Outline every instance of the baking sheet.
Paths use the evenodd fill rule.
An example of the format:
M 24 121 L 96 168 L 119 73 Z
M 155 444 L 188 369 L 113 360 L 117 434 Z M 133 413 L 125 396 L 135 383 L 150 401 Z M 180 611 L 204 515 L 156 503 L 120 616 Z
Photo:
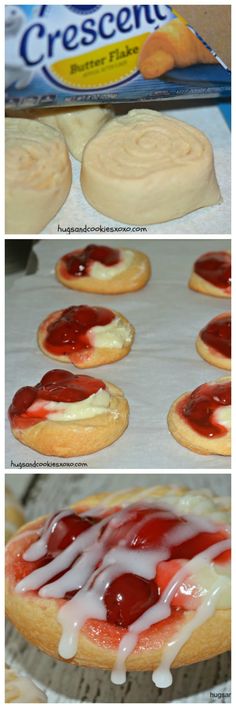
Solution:
M 57 661 L 39 651 L 25 640 L 8 621 L 6 633 L 6 661 L 17 670 L 31 676 L 47 694 L 49 703 L 152 703 L 195 703 L 230 702 L 230 653 L 225 653 L 213 659 L 173 671 L 173 685 L 167 689 L 157 689 L 152 682 L 151 672 L 128 672 L 127 681 L 123 686 L 114 686 L 110 680 L 110 671 L 80 668 Z M 139 480 L 131 474 L 119 475 L 102 474 L 78 475 L 73 474 L 59 475 L 35 475 L 34 479 L 25 480 L 24 496 L 26 500 L 25 509 L 27 520 L 31 520 L 42 514 L 49 513 L 54 509 L 66 506 L 88 495 L 107 491 L 111 492 L 136 485 L 152 486 L 158 484 L 187 485 L 194 489 L 209 489 L 215 494 L 222 497 L 230 494 L 230 475 L 220 474 L 200 474 L 184 475 L 170 473 L 167 481 L 165 474 L 147 474 Z M 16 494 L 19 487 L 19 476 L 8 474 L 6 477 L 7 485 L 12 487 Z M 23 496 L 21 485 L 19 498 Z
M 153 272 L 151 280 L 143 290 L 117 296 L 103 296 L 76 292 L 61 285 L 54 276 L 54 266 L 59 257 L 77 247 L 77 241 L 43 240 L 34 247 L 38 260 L 38 272 L 33 275 L 19 277 L 6 295 L 6 398 L 8 407 L 16 390 L 22 386 L 36 383 L 48 369 L 56 368 L 67 368 L 74 373 L 82 371 L 68 364 L 63 365 L 45 356 L 37 347 L 36 332 L 41 321 L 52 311 L 78 304 L 111 307 L 123 313 L 135 325 L 136 337 L 132 350 L 126 358 L 113 364 L 87 370 L 87 374 L 98 376 L 121 387 L 129 401 L 130 409 L 130 420 L 128 428 L 119 440 L 109 447 L 84 458 L 48 458 L 25 447 L 12 436 L 8 421 L 6 425 L 6 467 L 14 469 L 14 465 L 33 466 L 62 465 L 87 466 L 92 469 L 160 468 L 194 469 L 230 468 L 230 458 L 219 456 L 203 456 L 195 454 L 178 444 L 168 431 L 166 417 L 171 404 L 182 393 L 195 389 L 198 385 L 222 376 L 224 372 L 202 360 L 195 350 L 194 341 L 200 329 L 213 317 L 229 309 L 229 300 L 204 296 L 187 289 L 187 283 L 193 263 L 198 256 L 210 250 L 225 250 L 231 246 L 228 240 L 153 240 L 138 243 L 136 247 L 147 253 L 151 260 Z M 114 241 L 102 240 L 104 245 L 131 248 L 135 245 L 131 240 Z
M 153 104 L 145 104 L 144 107 L 157 109 L 175 118 L 185 121 L 204 132 L 212 144 L 214 152 L 216 172 L 223 200 L 222 204 L 200 209 L 181 218 L 157 225 L 146 226 L 143 233 L 152 234 L 230 234 L 230 131 L 218 107 L 212 104 L 196 106 L 188 103 L 189 107 L 170 109 L 165 109 L 165 102 L 157 102 Z M 49 234 L 54 234 L 61 233 L 68 228 L 76 228 L 81 229 L 88 228 L 110 227 L 118 233 L 122 232 L 122 224 L 102 215 L 89 205 L 83 195 L 80 185 L 80 163 L 72 157 L 73 181 L 69 196 L 65 203 L 54 219 L 49 223 L 42 233 Z M 138 233 L 138 227 L 129 227 L 123 224 L 123 230 Z M 125 107 L 124 112 L 133 106 Z

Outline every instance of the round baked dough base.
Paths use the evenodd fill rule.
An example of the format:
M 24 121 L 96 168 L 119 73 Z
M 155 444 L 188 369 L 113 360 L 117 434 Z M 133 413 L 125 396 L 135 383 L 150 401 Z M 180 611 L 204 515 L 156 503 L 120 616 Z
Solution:
M 231 359 L 223 355 L 212 347 L 209 347 L 202 339 L 200 333 L 197 337 L 195 345 L 198 353 L 204 360 L 213 365 L 221 369 L 227 370 L 231 370 Z M 222 313 L 226 315 L 230 313 Z
M 128 425 L 129 407 L 127 402 L 121 389 L 112 384 L 105 382 L 107 389 L 111 396 L 110 406 L 107 413 L 103 413 L 94 417 L 75 421 L 57 421 L 45 420 L 29 427 L 22 429 L 12 427 L 12 432 L 16 439 L 25 445 L 44 455 L 61 457 L 65 458 L 70 457 L 85 456 L 100 450 L 110 445 L 122 435 Z
M 117 116 L 103 127 L 87 144 L 83 153 L 80 178 L 82 190 L 87 201 L 99 212 L 119 222 L 139 225 L 158 224 L 179 218 L 200 208 L 217 204 L 222 200 L 215 173 L 213 152 L 211 144 L 203 133 L 189 124 L 153 110 L 140 108 L 132 110 L 125 115 Z
M 5 489 L 5 542 L 7 543 L 11 537 L 15 534 L 16 530 L 21 526 L 22 526 L 25 520 L 23 508 L 20 503 L 16 498 L 13 491 L 8 486 Z
M 193 290 L 197 292 L 215 297 L 226 298 L 231 298 L 231 287 L 228 291 L 221 288 L 216 287 L 211 283 L 203 278 L 193 271 L 191 275 L 188 283 L 188 287 Z
M 135 250 L 133 259 L 131 265 L 123 271 L 107 281 L 90 276 L 76 277 L 65 277 L 64 273 L 65 267 L 62 258 L 56 263 L 56 275 L 59 281 L 64 285 L 69 288 L 80 291 L 114 295 L 129 292 L 136 291 L 143 288 L 151 277 L 151 265 L 148 257 L 143 253 Z M 119 249 L 122 253 L 131 249 Z
M 211 439 L 200 435 L 189 425 L 185 422 L 183 418 L 178 412 L 178 404 L 191 394 L 191 392 L 187 392 L 176 399 L 173 403 L 168 413 L 167 420 L 169 430 L 178 443 L 196 453 L 204 455 L 218 455 L 229 456 L 231 453 L 231 431 L 228 431 L 224 436 L 216 437 Z M 217 383 L 230 381 L 230 377 L 228 376 L 217 379 Z
M 111 348 L 93 347 L 76 352 L 74 352 L 72 356 L 66 355 L 55 355 L 48 351 L 44 345 L 48 326 L 59 318 L 63 311 L 64 310 L 58 310 L 47 317 L 41 324 L 38 330 L 37 338 L 39 347 L 46 356 L 63 363 L 72 363 L 75 367 L 83 369 L 87 368 L 96 367 L 113 363 L 127 356 L 132 346 L 135 334 L 135 329 L 131 324 L 121 313 L 113 311 L 114 314 L 121 319 L 122 323 L 130 327 L 131 339 L 129 343 L 125 343 L 121 348 Z
M 11 576 L 12 560 L 18 550 L 28 547 L 29 538 L 19 539 L 17 534 L 15 540 L 11 541 L 7 548 L 6 563 L 6 611 L 9 618 L 24 637 L 34 645 L 57 660 L 62 660 L 58 653 L 58 647 L 61 634 L 61 628 L 57 620 L 58 609 L 63 601 L 58 601 L 40 598 L 36 595 L 22 595 L 14 593 L 14 580 Z M 212 658 L 230 649 L 231 622 L 230 617 L 230 610 L 217 610 L 211 618 L 196 630 L 178 653 L 172 665 L 172 669 Z M 117 653 L 110 643 L 108 633 L 99 643 L 99 625 L 104 629 L 104 623 L 96 622 L 96 630 L 92 631 L 88 620 L 80 634 L 79 646 L 76 654 L 71 660 L 64 662 L 87 667 L 107 669 L 113 669 Z M 143 632 L 136 648 L 128 658 L 126 662 L 127 671 L 148 671 L 156 669 L 161 659 L 163 651 L 170 640 L 170 633 L 160 632 L 158 625 L 154 625 L 148 638 Z M 106 501 L 109 508 L 110 494 L 97 494 L 80 501 L 72 506 L 76 511 L 86 511 Z M 153 498 L 160 498 L 170 490 L 169 486 L 162 486 L 152 489 Z M 132 501 L 132 496 L 135 490 L 129 490 L 116 496 L 116 506 L 125 499 Z M 20 533 L 40 526 L 46 517 L 42 517 L 35 522 L 30 522 L 20 529 Z M 120 637 L 120 628 L 112 626 L 112 635 L 116 634 Z M 194 613 L 189 611 L 185 614 L 186 622 L 190 620 Z M 186 492 L 187 488 L 183 487 L 176 490 L 180 495 Z

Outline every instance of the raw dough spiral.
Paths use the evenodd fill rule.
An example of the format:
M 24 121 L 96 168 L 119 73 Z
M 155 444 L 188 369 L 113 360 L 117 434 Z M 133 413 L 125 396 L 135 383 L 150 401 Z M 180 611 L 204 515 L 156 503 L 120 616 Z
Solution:
M 19 111 L 8 110 L 7 115 L 14 117 L 24 118 L 33 120 L 36 119 L 40 122 L 55 128 L 60 131 L 63 135 L 69 151 L 75 159 L 81 161 L 83 150 L 88 141 L 110 120 L 114 117 L 114 112 L 109 106 L 103 105 L 81 106 L 58 107 L 38 109 L 27 109 Z
M 57 212 L 65 200 L 69 192 L 71 184 L 71 165 L 67 149 L 61 133 L 54 129 L 34 121 L 14 118 L 6 118 L 6 233 L 39 233 Z
M 81 185 L 86 198 L 99 211 L 112 218 L 126 223 L 139 224 L 159 223 L 180 217 L 187 213 L 204 206 L 215 204 L 220 201 L 220 193 L 215 174 L 212 147 L 205 135 L 195 128 L 181 121 L 163 115 L 153 110 L 143 109 L 133 109 L 126 115 L 118 117 L 108 123 L 87 145 L 83 154 L 81 177 Z

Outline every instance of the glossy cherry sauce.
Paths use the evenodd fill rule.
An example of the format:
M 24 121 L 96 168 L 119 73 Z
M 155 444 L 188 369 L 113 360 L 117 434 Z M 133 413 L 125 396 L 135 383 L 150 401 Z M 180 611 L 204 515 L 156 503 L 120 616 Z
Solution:
M 214 544 L 227 538 L 227 532 L 218 528 L 215 532 L 199 533 L 187 541 L 174 546 L 170 547 L 170 559 L 164 563 L 159 564 L 156 578 L 149 580 L 132 573 L 125 573 L 114 579 L 105 592 L 104 599 L 107 611 L 107 620 L 113 624 L 122 627 L 126 627 L 136 620 L 142 613 L 158 601 L 164 588 L 175 574 L 183 562 L 181 559 L 189 560 L 202 551 Z M 109 525 L 110 516 L 107 521 L 107 525 L 100 533 L 106 535 L 106 542 L 105 546 L 108 550 L 117 544 L 122 538 L 124 547 L 136 550 L 140 549 L 145 550 L 156 549 L 165 544 L 165 534 L 175 527 L 179 528 L 187 523 L 185 519 L 170 512 L 170 518 L 162 518 L 163 509 L 154 509 L 150 516 L 150 509 L 146 507 L 135 509 L 128 509 L 124 522 L 117 526 Z M 51 524 L 51 533 L 48 540 L 47 553 L 40 561 L 29 564 L 22 559 L 22 565 L 18 571 L 21 578 L 37 567 L 44 565 L 67 547 L 78 536 L 92 525 L 97 523 L 101 519 L 87 516 L 82 517 L 74 511 Z M 188 602 L 183 596 L 179 596 L 173 600 L 173 607 L 183 610 Z M 217 562 L 227 562 L 230 556 L 228 551 L 217 558 Z M 64 599 L 70 599 L 76 591 L 67 593 Z M 139 521 L 139 529 L 137 533 L 134 527 Z M 186 595 L 189 595 L 189 586 L 186 591 Z M 27 572 L 27 565 L 31 567 Z
M 81 375 L 73 374 L 65 370 L 55 369 L 46 373 L 37 385 L 23 387 L 17 391 L 13 398 L 9 411 L 9 416 L 10 420 L 13 425 L 20 424 L 19 418 L 23 418 L 25 423 L 29 425 L 36 423 L 46 415 L 46 411 L 40 410 L 33 414 L 28 412 L 28 408 L 39 399 L 45 401 L 65 402 L 67 403 L 83 401 L 101 388 L 105 389 L 105 383 L 101 380 L 85 375 Z
M 228 252 L 220 251 L 218 252 L 209 252 L 199 257 L 194 264 L 194 272 L 215 286 L 229 291 L 231 286 L 231 256 Z
M 178 404 L 177 409 L 180 415 L 184 417 L 185 421 L 199 434 L 209 438 L 218 437 L 224 435 L 227 431 L 225 427 L 214 421 L 214 411 L 220 406 L 227 406 L 231 405 L 231 383 L 229 382 L 216 383 L 215 385 L 205 384 L 201 385 L 182 401 Z
M 230 359 L 231 357 L 231 314 L 224 314 L 217 317 L 212 320 L 201 330 L 200 335 L 203 342 L 209 347 L 220 353 L 222 355 Z
M 77 250 L 69 253 L 63 256 L 62 260 L 68 274 L 72 276 L 81 277 L 90 275 L 90 269 L 93 263 L 97 261 L 107 267 L 117 265 L 121 260 L 121 255 L 119 250 L 110 248 L 110 247 L 91 244 L 82 250 Z
M 47 330 L 47 335 L 44 341 L 44 345 L 48 351 L 55 354 L 64 355 L 83 350 L 92 348 L 92 346 L 88 332 L 92 328 L 96 326 L 104 326 L 111 323 L 116 316 L 111 310 L 100 307 L 91 307 L 84 305 L 70 307 L 63 311 L 57 320 L 48 325 Z

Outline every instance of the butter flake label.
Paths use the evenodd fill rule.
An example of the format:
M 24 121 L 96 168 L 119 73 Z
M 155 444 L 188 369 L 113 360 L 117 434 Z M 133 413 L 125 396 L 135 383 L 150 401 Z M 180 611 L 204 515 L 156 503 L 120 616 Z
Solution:
M 143 101 L 184 96 L 193 97 L 208 95 L 215 96 L 227 96 L 230 92 L 230 73 L 223 63 L 188 24 L 169 5 L 7 5 L 5 9 L 5 66 L 6 106 L 17 108 L 108 102 Z

